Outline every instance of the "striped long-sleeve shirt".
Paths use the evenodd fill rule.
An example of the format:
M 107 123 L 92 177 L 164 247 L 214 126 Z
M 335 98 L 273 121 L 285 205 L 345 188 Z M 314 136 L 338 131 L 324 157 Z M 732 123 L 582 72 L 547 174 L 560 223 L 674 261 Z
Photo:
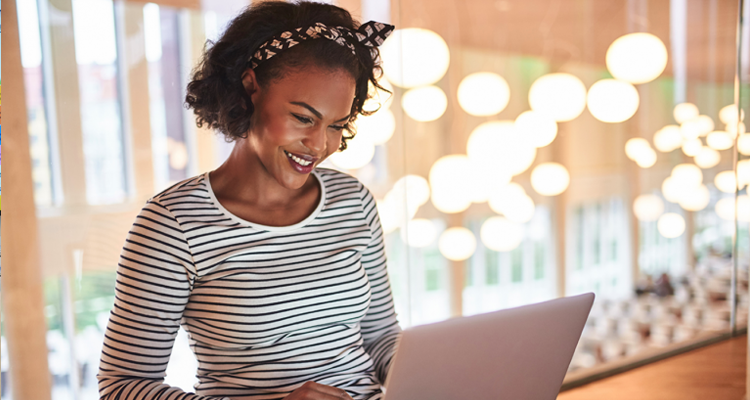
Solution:
M 135 220 L 122 251 L 117 272 L 115 302 L 106 331 L 98 377 L 101 399 L 193 399 L 281 399 L 308 380 L 345 389 L 354 399 L 379 399 L 400 332 L 387 273 L 382 231 L 373 196 L 357 179 L 334 170 L 318 169 L 313 172 L 322 189 L 321 200 L 314 212 L 301 223 L 284 227 L 263 226 L 240 219 L 223 208 L 214 195 L 207 173 L 184 181 L 150 199 Z M 190 345 L 198 361 L 196 393 L 188 393 L 162 382 L 175 338 L 180 325 L 189 333 Z

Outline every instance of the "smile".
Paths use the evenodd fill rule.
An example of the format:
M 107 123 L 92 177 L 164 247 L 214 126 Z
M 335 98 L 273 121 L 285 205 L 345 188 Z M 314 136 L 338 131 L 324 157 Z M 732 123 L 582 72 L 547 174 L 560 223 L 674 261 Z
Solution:
M 288 152 L 284 150 L 289 162 L 291 167 L 297 172 L 301 174 L 306 174 L 311 173 L 313 169 L 318 158 L 307 155 L 299 154 L 293 154 Z
M 302 166 L 308 166 L 314 162 L 312 161 L 305 160 L 290 153 L 286 151 L 284 151 L 288 158 L 292 159 L 294 161 Z

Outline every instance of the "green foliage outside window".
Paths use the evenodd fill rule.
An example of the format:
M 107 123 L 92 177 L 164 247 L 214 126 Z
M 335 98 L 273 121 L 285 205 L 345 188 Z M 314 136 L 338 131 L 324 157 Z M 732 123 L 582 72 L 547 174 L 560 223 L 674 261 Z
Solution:
M 433 250 L 431 251 L 426 251 L 424 254 L 425 278 L 425 290 L 430 291 L 435 291 L 440 289 L 440 273 L 442 265 L 442 261 L 440 253 L 437 251 Z
M 494 251 L 488 249 L 485 254 L 485 279 L 486 285 L 499 285 L 499 260 L 498 253 Z
M 516 249 L 512 250 L 511 255 L 512 281 L 513 283 L 522 282 L 523 278 L 523 255 L 521 247 L 517 247 Z
M 540 280 L 544 279 L 545 261 L 545 247 L 543 242 L 534 242 L 535 249 L 534 264 L 534 280 Z

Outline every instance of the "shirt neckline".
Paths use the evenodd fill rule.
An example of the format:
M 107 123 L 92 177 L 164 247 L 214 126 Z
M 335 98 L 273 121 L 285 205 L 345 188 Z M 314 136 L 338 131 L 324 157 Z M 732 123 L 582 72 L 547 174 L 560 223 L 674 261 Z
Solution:
M 317 170 L 313 169 L 312 174 L 316 179 L 321 190 L 320 200 L 317 206 L 313 212 L 303 220 L 295 224 L 284 226 L 269 226 L 249 221 L 241 218 L 228 211 L 217 199 L 210 183 L 209 172 L 205 172 L 203 176 L 211 200 L 218 209 L 232 220 L 243 226 L 251 227 L 260 230 L 272 232 L 287 232 L 299 229 L 305 226 L 316 218 L 322 209 L 325 203 L 326 193 L 326 188 Z

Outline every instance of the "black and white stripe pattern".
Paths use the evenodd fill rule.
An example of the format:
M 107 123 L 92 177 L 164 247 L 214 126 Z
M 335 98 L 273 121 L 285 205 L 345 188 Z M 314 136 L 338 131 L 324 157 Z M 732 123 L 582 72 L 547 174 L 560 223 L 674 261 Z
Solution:
M 382 231 L 373 196 L 357 179 L 334 170 L 318 169 L 313 172 L 323 188 L 322 202 L 308 219 L 291 227 L 264 227 L 241 220 L 224 209 L 214 198 L 207 174 L 184 181 L 149 200 L 137 218 L 123 248 L 117 274 L 116 299 L 105 335 L 99 373 L 99 387 L 101 399 L 233 399 L 281 399 L 308 380 L 345 389 L 354 399 L 378 399 L 400 334 L 387 273 Z M 175 336 L 180 325 L 189 333 L 191 347 L 198 359 L 196 395 L 162 383 Z

